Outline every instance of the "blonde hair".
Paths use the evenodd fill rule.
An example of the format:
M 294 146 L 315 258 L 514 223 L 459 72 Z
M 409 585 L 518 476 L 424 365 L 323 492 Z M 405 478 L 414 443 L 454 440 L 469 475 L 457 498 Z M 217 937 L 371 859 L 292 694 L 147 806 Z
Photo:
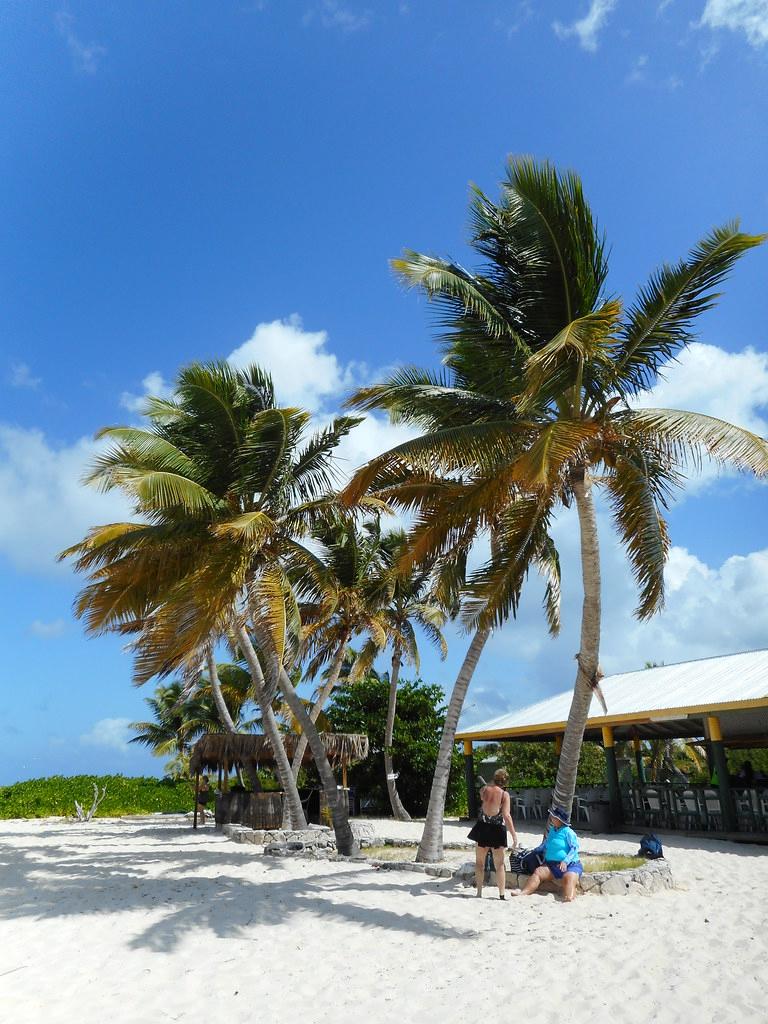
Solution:
M 493 778 L 494 784 L 503 788 L 508 784 L 508 772 L 502 768 L 495 771 Z

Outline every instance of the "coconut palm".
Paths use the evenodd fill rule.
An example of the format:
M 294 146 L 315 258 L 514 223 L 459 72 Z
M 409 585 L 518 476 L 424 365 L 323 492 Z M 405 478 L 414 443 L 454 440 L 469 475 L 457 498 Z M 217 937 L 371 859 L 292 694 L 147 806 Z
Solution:
M 397 703 L 397 691 L 400 669 L 403 662 L 414 666 L 417 674 L 421 665 L 415 623 L 445 659 L 447 652 L 447 644 L 442 629 L 447 617 L 445 609 L 435 597 L 431 567 L 427 565 L 404 572 L 399 569 L 402 556 L 407 549 L 407 536 L 403 530 L 392 530 L 382 538 L 382 546 L 387 554 L 390 567 L 391 596 L 383 614 L 387 640 L 392 647 L 388 704 L 384 738 L 384 757 L 387 788 L 393 815 L 396 820 L 407 821 L 411 819 L 399 796 L 392 750 Z M 370 653 L 364 651 L 363 664 L 367 664 L 371 656 L 379 650 L 372 639 L 369 643 Z
M 97 528 L 81 543 L 63 554 L 77 557 L 76 567 L 92 576 L 75 605 L 91 632 L 114 630 L 134 637 L 136 682 L 181 670 L 197 673 L 217 640 L 230 635 L 245 658 L 295 825 L 304 821 L 300 802 L 270 703 L 278 686 L 304 729 L 326 789 L 340 850 L 347 852 L 354 845 L 345 810 L 338 805 L 335 782 L 321 740 L 283 666 L 292 659 L 300 639 L 298 598 L 316 598 L 324 578 L 323 564 L 301 542 L 329 506 L 333 449 L 358 420 L 344 416 L 308 439 L 306 432 L 309 416 L 300 410 L 277 408 L 271 378 L 255 366 L 238 372 L 221 363 L 189 366 L 179 374 L 173 399 L 149 399 L 147 406 L 148 428 L 113 427 L 100 432 L 111 444 L 97 461 L 90 479 L 106 489 L 118 487 L 130 495 L 144 521 Z M 270 677 L 265 676 L 255 648 L 263 653 Z
M 558 507 L 575 502 L 579 521 L 584 597 L 576 679 L 553 799 L 567 808 L 571 807 L 581 744 L 592 695 L 599 681 L 600 565 L 593 486 L 603 487 L 640 591 L 638 617 L 647 618 L 662 605 L 668 538 L 663 512 L 684 471 L 704 457 L 762 475 L 768 470 L 768 444 L 754 434 L 714 417 L 668 409 L 636 408 L 635 399 L 654 385 L 662 368 L 692 340 L 695 319 L 717 301 L 716 289 L 741 255 L 764 239 L 742 233 L 735 222 L 713 230 L 680 262 L 658 268 L 628 308 L 604 293 L 608 267 L 605 243 L 574 172 L 559 173 L 550 163 L 510 158 L 498 204 L 474 188 L 471 206 L 473 247 L 485 262 L 475 273 L 440 258 L 409 252 L 392 264 L 403 282 L 422 289 L 439 308 L 445 368 L 439 375 L 406 367 L 381 385 L 360 390 L 349 403 L 363 409 L 387 409 L 394 419 L 420 425 L 425 434 L 368 463 L 346 493 L 350 501 L 370 486 L 386 490 L 386 483 L 416 469 L 427 487 L 434 471 L 477 474 L 482 479 L 469 507 L 434 498 L 428 521 L 417 530 L 417 544 L 441 550 L 480 518 L 510 505 L 522 537 L 548 523 Z M 524 557 L 509 548 L 489 564 L 486 583 L 502 579 L 505 559 Z
M 175 681 L 167 685 L 157 687 L 154 697 L 144 699 L 152 717 L 146 721 L 132 722 L 129 727 L 137 733 L 129 741 L 149 748 L 154 755 L 161 757 L 170 757 L 174 773 L 186 774 L 186 766 L 193 743 L 207 728 L 218 723 L 218 718 L 211 720 L 210 710 L 200 702 L 185 699 L 185 689 L 183 683 Z
M 325 680 L 319 689 L 310 714 L 312 721 L 316 722 L 338 682 L 352 638 L 367 634 L 374 649 L 379 650 L 386 641 L 383 607 L 391 591 L 378 518 L 359 527 L 351 516 L 337 514 L 319 522 L 313 537 L 323 547 L 320 556 L 325 566 L 325 580 L 320 602 L 305 601 L 301 608 L 305 647 L 306 677 L 313 678 L 326 666 Z M 347 681 L 354 682 L 369 666 L 369 659 L 363 656 L 369 649 L 365 647 L 348 668 Z M 297 746 L 292 765 L 294 774 L 298 775 L 308 740 L 302 735 Z

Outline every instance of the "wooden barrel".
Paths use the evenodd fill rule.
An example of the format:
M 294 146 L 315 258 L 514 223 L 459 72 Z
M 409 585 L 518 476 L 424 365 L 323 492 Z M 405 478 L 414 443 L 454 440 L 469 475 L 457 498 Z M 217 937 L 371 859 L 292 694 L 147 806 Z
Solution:
M 249 799 L 243 822 L 255 829 L 273 829 L 280 828 L 282 824 L 283 810 L 282 793 L 277 792 L 246 793 Z

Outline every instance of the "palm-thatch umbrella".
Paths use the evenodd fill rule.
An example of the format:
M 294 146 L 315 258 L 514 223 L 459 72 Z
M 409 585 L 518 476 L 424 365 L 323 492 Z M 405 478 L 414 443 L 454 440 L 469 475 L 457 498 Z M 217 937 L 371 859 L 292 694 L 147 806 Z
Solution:
M 204 769 L 217 770 L 224 768 L 227 772 L 233 767 L 250 769 L 275 764 L 271 745 L 267 737 L 261 734 L 208 733 L 195 744 L 190 759 L 190 770 L 197 774 Z M 335 768 L 341 765 L 346 787 L 346 770 L 349 765 L 365 759 L 369 751 L 369 741 L 366 735 L 325 732 L 321 737 L 331 765 Z M 288 732 L 283 738 L 287 755 L 291 758 L 298 742 L 298 735 Z M 301 763 L 306 764 L 312 761 L 311 752 L 308 748 Z

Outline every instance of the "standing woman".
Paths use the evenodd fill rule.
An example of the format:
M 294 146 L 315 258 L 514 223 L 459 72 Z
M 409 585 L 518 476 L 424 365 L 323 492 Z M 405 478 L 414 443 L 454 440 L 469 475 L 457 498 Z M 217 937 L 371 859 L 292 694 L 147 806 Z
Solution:
M 482 807 L 478 820 L 467 837 L 477 843 L 475 874 L 477 897 L 482 897 L 482 892 L 486 853 L 491 849 L 499 892 L 499 898 L 505 900 L 505 879 L 504 852 L 507 846 L 507 829 L 511 832 L 514 846 L 517 846 L 517 836 L 510 810 L 510 798 L 506 790 L 508 775 L 505 769 L 499 769 L 494 774 L 493 783 L 482 788 L 480 792 Z
M 205 816 L 206 806 L 211 799 L 212 793 L 210 787 L 208 775 L 203 774 L 198 794 L 198 816 L 202 824 L 205 825 Z

